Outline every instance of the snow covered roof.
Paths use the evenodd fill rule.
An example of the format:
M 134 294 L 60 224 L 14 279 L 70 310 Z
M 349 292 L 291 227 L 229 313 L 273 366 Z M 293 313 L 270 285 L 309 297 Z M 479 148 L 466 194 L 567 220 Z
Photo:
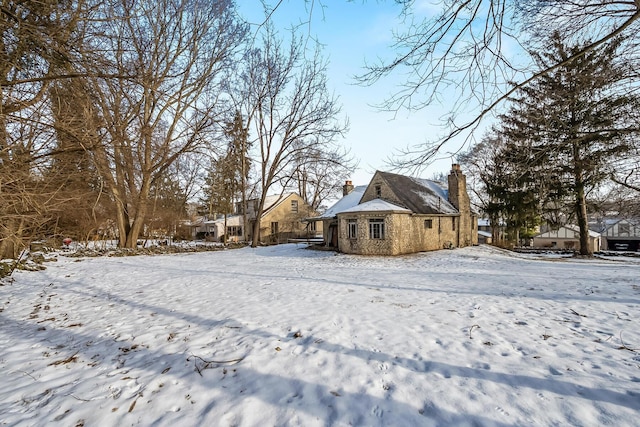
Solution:
M 611 228 L 615 225 L 619 223 L 627 223 L 632 225 L 636 225 L 640 223 L 637 219 L 631 218 L 611 218 L 604 220 L 604 228 L 603 232 Z
M 458 210 L 448 201 L 448 192 L 443 183 L 420 178 L 416 178 L 385 172 L 378 171 L 376 174 L 383 178 L 387 183 L 397 198 L 402 204 L 406 208 L 415 213 L 422 214 L 457 214 Z
M 316 219 L 327 219 L 334 218 L 338 214 L 359 204 L 361 198 L 363 194 L 367 187 L 367 185 L 363 185 L 359 186 L 356 186 L 350 193 L 339 200 L 332 206 L 328 209 L 321 215 Z
M 366 202 L 345 210 L 339 213 L 371 212 L 402 212 L 411 213 L 410 210 L 391 203 L 381 199 L 376 199 Z
M 483 218 L 479 218 L 478 221 L 478 226 L 481 227 L 491 227 L 491 221 L 488 219 Z M 498 222 L 498 226 L 503 227 L 506 225 L 504 221 L 501 218 Z
M 243 219 L 244 218 L 240 215 L 229 215 L 226 220 L 227 226 L 238 226 L 242 225 Z M 224 217 L 222 217 L 215 220 L 206 221 L 205 224 L 219 224 L 224 225 L 225 221 Z
M 286 193 L 288 194 L 266 196 L 264 204 L 264 209 L 263 216 L 268 212 L 273 209 L 277 206 L 284 200 L 294 193 Z
M 420 178 L 416 178 L 385 172 L 377 171 L 376 174 L 384 179 L 400 203 L 396 204 L 377 198 L 377 203 L 371 204 L 365 203 L 359 204 L 368 185 L 356 186 L 352 192 L 342 198 L 318 217 L 309 219 L 330 219 L 343 212 L 378 211 L 388 211 L 401 212 L 408 211 L 420 214 L 458 214 L 458 210 L 448 201 L 448 190 L 443 183 Z

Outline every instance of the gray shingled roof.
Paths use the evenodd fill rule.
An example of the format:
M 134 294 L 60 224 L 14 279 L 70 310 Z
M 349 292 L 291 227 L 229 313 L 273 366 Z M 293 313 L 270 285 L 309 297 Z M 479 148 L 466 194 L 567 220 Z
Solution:
M 420 214 L 456 214 L 460 212 L 448 201 L 448 191 L 444 188 L 443 184 L 430 180 L 418 178 L 414 178 L 387 172 L 378 171 L 379 175 L 385 180 L 390 188 L 403 206 L 415 213 Z

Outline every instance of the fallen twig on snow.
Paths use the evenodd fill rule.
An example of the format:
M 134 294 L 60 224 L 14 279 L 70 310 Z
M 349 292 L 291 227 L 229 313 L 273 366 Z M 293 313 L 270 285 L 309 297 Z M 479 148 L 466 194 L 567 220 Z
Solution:
M 55 361 L 49 364 L 49 366 L 55 366 L 63 364 L 65 364 L 77 361 L 77 356 L 78 352 L 75 353 L 67 358 L 62 360 Z
M 209 361 L 199 356 L 193 354 L 186 359 L 190 362 L 191 358 L 198 359 L 194 361 L 194 365 L 197 372 L 202 376 L 202 370 L 210 368 L 214 368 L 219 367 L 216 365 L 230 364 L 234 364 L 238 363 L 243 360 L 246 356 L 234 359 L 219 361 L 213 360 Z M 201 361 L 203 366 L 198 366 L 198 360 Z M 215 365 L 217 366 L 210 366 Z
M 472 335 L 471 334 L 474 328 L 475 327 L 479 329 L 480 327 L 479 325 L 475 324 L 471 326 L 469 330 L 469 338 L 472 339 L 473 339 Z
M 581 314 L 572 309 L 570 309 L 571 312 L 576 315 L 580 317 L 588 317 L 586 316 L 587 315 Z
M 620 333 L 620 341 L 622 344 L 623 345 L 617 348 L 620 350 L 627 350 L 633 352 L 639 351 L 637 350 L 639 349 L 634 349 L 627 346 L 626 345 L 623 341 L 622 338 L 622 330 Z

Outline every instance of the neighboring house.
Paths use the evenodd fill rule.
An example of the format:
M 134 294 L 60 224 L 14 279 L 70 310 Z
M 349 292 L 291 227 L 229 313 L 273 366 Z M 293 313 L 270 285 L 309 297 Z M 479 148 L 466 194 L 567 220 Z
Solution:
M 481 244 L 492 244 L 492 233 L 487 231 L 479 230 L 478 231 L 478 243 Z
M 284 195 L 267 196 L 260 222 L 259 241 L 265 243 L 284 243 L 293 238 L 314 238 L 318 234 L 322 234 L 322 226 L 314 222 L 306 222 L 305 219 L 318 214 L 297 193 L 289 193 Z M 251 240 L 253 235 L 253 226 L 256 220 L 256 214 L 258 206 L 258 200 L 248 200 L 247 218 L 248 222 L 247 240 Z M 240 215 L 242 210 L 240 205 L 237 211 Z
M 281 195 L 267 196 L 265 201 L 264 210 L 260 219 L 260 234 L 259 241 L 265 243 L 282 243 L 291 238 L 311 238 L 316 237 L 317 233 L 322 233 L 322 224 L 316 230 L 316 223 L 306 223 L 304 219 L 317 214 L 297 193 L 289 193 Z M 228 241 L 239 241 L 243 240 L 250 241 L 252 238 L 258 205 L 258 199 L 247 200 L 247 230 L 243 228 L 244 218 L 242 211 L 242 203 L 236 203 L 236 212 L 232 215 L 227 215 L 226 222 L 226 231 L 224 216 L 219 215 L 214 219 L 209 219 L 202 217 L 192 222 L 193 237 L 219 241 L 226 233 Z
M 533 237 L 533 246 L 535 247 L 576 250 L 580 250 L 580 234 L 579 227 L 572 225 L 565 225 L 556 230 L 550 230 L 539 234 Z M 589 233 L 589 250 L 593 252 L 599 251 L 601 247 L 601 234 L 590 230 Z
M 197 239 L 202 239 L 211 237 L 212 240 L 215 232 L 215 219 L 206 215 L 204 216 L 199 216 L 190 221 L 188 225 L 190 227 L 191 231 L 192 238 Z
M 492 244 L 498 244 L 504 240 L 505 236 L 505 228 L 504 224 L 501 220 L 495 230 L 494 230 L 489 219 L 479 218 L 478 221 L 478 237 L 479 243 Z M 494 243 L 494 232 L 496 235 L 497 240 Z
M 228 237 L 227 241 L 237 241 L 242 240 L 242 216 L 234 215 L 228 215 L 226 221 L 227 228 L 225 233 L 225 220 L 224 216 L 217 215 L 217 219 L 207 219 L 207 217 L 198 218 L 195 222 L 192 222 L 192 234 L 194 238 L 203 238 L 212 241 L 221 241 L 223 236 L 226 234 Z
M 380 255 L 394 255 L 473 245 L 478 243 L 477 224 L 477 215 L 471 211 L 466 185 L 466 179 L 459 166 L 455 163 L 448 178 L 448 186 L 435 181 L 378 171 L 374 175 L 370 183 L 365 187 L 353 187 L 349 181 L 342 192 L 345 196 L 320 217 L 324 224 L 324 237 L 326 245 L 344 253 Z
M 640 250 L 640 221 L 627 219 L 621 219 L 611 222 L 607 222 L 605 228 L 601 233 L 603 238 L 602 248 L 608 250 L 636 251 Z
M 489 219 L 478 218 L 478 244 L 492 244 L 492 238 L 491 225 Z

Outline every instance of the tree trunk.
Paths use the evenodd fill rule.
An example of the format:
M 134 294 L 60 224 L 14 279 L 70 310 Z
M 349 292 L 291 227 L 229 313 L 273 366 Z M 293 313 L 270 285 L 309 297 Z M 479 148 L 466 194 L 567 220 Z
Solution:
M 586 198 L 583 183 L 577 183 L 576 188 L 576 208 L 577 220 L 580 233 L 580 255 L 591 256 L 593 252 L 590 247 L 589 242 L 589 233 L 587 212 L 586 205 Z
M 20 224 L 16 224 L 16 219 L 10 219 L 4 224 L 6 230 L 3 234 L 2 239 L 0 242 L 0 259 L 16 259 L 20 251 L 20 248 L 25 246 L 22 237 L 24 226 L 24 220 L 20 220 Z
M 116 223 L 118 231 L 118 247 L 122 248 L 126 247 L 126 242 L 131 226 L 126 203 L 121 196 L 121 194 L 114 182 L 110 182 L 110 191 L 113 197 L 114 201 L 116 216 Z
M 258 246 L 259 240 L 260 226 L 260 222 L 259 218 L 256 218 L 253 225 L 253 231 L 251 247 L 254 248 Z
M 259 205 L 257 208 L 255 221 L 253 227 L 253 232 L 251 248 L 252 247 L 254 248 L 258 246 L 260 239 L 260 234 L 261 216 L 263 212 L 264 206 L 264 195 L 262 195 L 260 199 Z
M 223 237 L 223 244 L 225 244 L 226 245 L 228 241 L 227 230 L 227 213 L 224 213 L 224 218 Z
M 125 246 L 127 248 L 135 249 L 137 246 L 137 241 L 142 231 L 148 208 L 148 200 L 150 189 L 150 185 L 147 183 L 143 183 L 141 190 L 138 196 L 137 205 L 135 212 L 135 216 L 128 234 L 127 234 Z
M 590 256 L 594 254 L 589 245 L 589 233 L 585 190 L 584 173 L 580 146 L 577 142 L 573 142 L 573 148 L 574 177 L 575 181 L 575 211 L 579 229 L 580 239 L 579 237 L 580 247 L 579 254 L 585 256 Z M 573 140 L 576 141 L 577 137 L 573 136 Z
M 126 248 L 135 249 L 137 246 L 138 237 L 140 236 L 144 223 L 144 219 L 146 215 L 146 202 L 143 206 L 139 206 L 138 210 L 136 211 L 136 215 L 127 235 L 124 247 Z
M 16 238 L 14 229 L 15 227 L 15 220 L 8 220 L 5 224 L 6 231 L 3 231 L 2 235 L 2 239 L 0 242 L 0 259 L 15 259 L 16 255 L 15 245 Z

